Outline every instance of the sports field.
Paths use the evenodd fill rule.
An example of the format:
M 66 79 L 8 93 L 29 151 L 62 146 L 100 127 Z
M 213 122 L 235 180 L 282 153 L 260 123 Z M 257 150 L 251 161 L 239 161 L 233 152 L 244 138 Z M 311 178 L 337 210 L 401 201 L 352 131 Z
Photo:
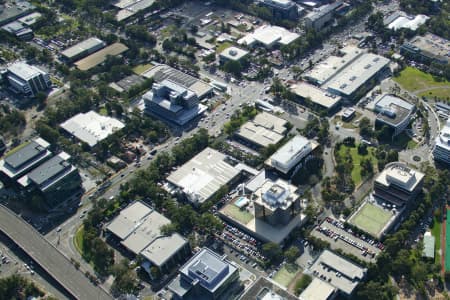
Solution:
M 392 216 L 391 212 L 383 209 L 368 202 L 367 202 L 350 218 L 349 222 L 364 231 L 370 234 L 375 237 L 378 237 L 380 233 L 383 228 L 388 222 Z
M 450 270 L 450 210 L 447 206 L 447 210 L 446 212 L 447 216 L 446 221 L 446 227 L 445 248 L 445 271 L 446 271 Z

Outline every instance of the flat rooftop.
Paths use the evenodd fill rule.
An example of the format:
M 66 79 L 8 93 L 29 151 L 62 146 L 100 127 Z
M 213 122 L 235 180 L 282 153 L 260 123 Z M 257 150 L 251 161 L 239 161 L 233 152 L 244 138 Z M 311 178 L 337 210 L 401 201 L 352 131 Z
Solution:
M 232 46 L 223 50 L 219 55 L 224 58 L 230 60 L 237 61 L 245 57 L 249 54 L 249 51 L 236 47 Z
M 157 238 L 146 247 L 142 251 L 140 254 L 147 259 L 157 266 L 162 266 L 171 256 L 172 258 L 172 253 L 175 253 L 182 249 L 188 243 L 182 236 L 177 233 L 175 233 L 170 236 L 162 236 Z
M 117 7 L 122 8 L 116 15 L 116 20 L 120 22 L 125 20 L 130 17 L 134 15 L 138 12 L 145 9 L 149 8 L 155 1 L 156 0 L 121 0 L 123 1 L 119 1 L 114 5 Z
M 441 129 L 440 133 L 436 136 L 435 141 L 436 146 L 441 147 L 439 148 L 445 149 L 450 152 L 450 119 L 448 119 L 445 124 Z
M 26 62 L 16 62 L 8 67 L 8 71 L 23 80 L 30 80 L 30 79 L 45 73 L 45 72 L 35 66 L 27 64 Z
M 435 237 L 430 233 L 432 232 L 426 232 L 424 235 L 423 239 L 424 247 L 423 252 L 423 256 L 434 259 L 435 255 Z
M 303 290 L 299 297 L 300 300 L 326 300 L 331 299 L 331 298 L 336 291 L 336 288 L 328 283 L 320 279 L 316 278 L 314 278 L 311 283 L 307 286 L 307 288 Z
M 324 250 L 309 269 L 316 277 L 324 276 L 329 284 L 349 295 L 350 295 L 357 286 L 365 277 L 367 270 L 344 258 L 328 250 Z
M 30 182 L 32 182 L 44 190 L 48 187 L 76 169 L 68 160 L 70 159 L 70 155 L 64 152 L 62 152 L 57 155 L 51 158 L 31 171 L 31 172 L 24 176 L 24 179 L 19 179 L 19 183 L 21 183 L 26 186 Z
M 226 155 L 223 154 L 211 148 L 207 147 L 177 170 L 171 173 L 167 180 L 169 182 L 182 189 L 183 191 L 190 200 L 195 203 L 202 203 L 207 200 L 217 192 L 223 185 L 227 184 L 239 174 L 239 171 L 225 161 Z
M 131 205 L 128 206 L 119 213 L 119 214 L 107 227 L 108 230 L 118 237 L 123 240 L 129 236 L 143 221 L 145 217 L 149 215 L 152 211 L 152 209 L 138 200 Z
M 42 14 L 38 12 L 35 12 L 31 13 L 18 19 L 19 22 L 25 25 L 30 26 L 37 22 L 42 15 Z
M 450 41 L 446 39 L 436 35 L 428 33 L 423 36 L 417 36 L 412 39 L 407 43 L 419 49 L 426 54 L 431 57 L 435 57 L 437 58 L 447 60 L 445 61 L 450 62 Z
M 104 62 L 109 55 L 114 56 L 121 54 L 129 49 L 127 46 L 121 43 L 114 43 L 78 61 L 74 63 L 77 68 L 82 71 L 88 70 Z
M 35 9 L 35 6 L 30 3 L 26 1 L 21 1 L 9 2 L 8 0 L 8 3 L 2 4 L 0 6 L 0 24 L 4 24 L 11 21 L 16 19 L 20 16 L 24 15 L 27 12 Z
M 239 299 L 240 300 L 259 299 L 257 298 L 263 290 L 268 290 L 273 293 L 279 297 L 283 300 L 297 300 L 297 297 L 278 285 L 271 280 L 267 278 L 263 277 L 259 277 L 244 293 Z
M 340 96 L 334 95 L 313 85 L 304 82 L 300 82 L 295 84 L 290 87 L 291 91 L 300 97 L 311 100 L 312 102 L 317 104 L 327 109 L 330 109 L 336 106 L 340 102 L 341 98 Z
M 383 171 L 378 175 L 375 181 L 380 184 L 384 186 L 388 187 L 392 184 L 405 190 L 409 192 L 414 191 L 416 187 L 420 184 L 424 177 L 424 174 L 416 170 L 409 168 L 405 164 L 401 163 L 392 163 L 387 165 Z
M 250 46 L 257 42 L 262 44 L 265 46 L 271 46 L 275 44 L 284 45 L 288 45 L 299 38 L 301 36 L 296 33 L 291 32 L 282 27 L 276 26 L 267 25 L 263 25 L 254 30 L 254 32 L 248 34 L 242 38 L 238 40 L 238 44 L 242 45 L 246 45 Z
M 107 45 L 106 44 L 105 42 L 95 37 L 91 37 L 72 46 L 68 48 L 61 52 L 61 55 L 66 56 L 64 57 L 70 58 L 74 57 L 87 50 L 98 47 L 103 46 Z
M 425 23 L 429 18 L 428 16 L 421 14 L 419 14 L 415 16 L 409 16 L 405 14 L 401 14 L 391 19 L 391 22 L 386 26 L 390 29 L 396 30 L 404 28 L 407 28 L 414 31 L 418 29 L 421 25 L 425 24 Z
M 350 95 L 356 91 L 390 63 L 390 60 L 382 56 L 370 53 L 364 53 L 355 59 L 355 60 L 345 67 L 324 85 L 324 87 L 330 90 L 337 91 L 344 95 Z
M 342 2 L 340 1 L 335 1 L 337 2 L 321 6 L 315 9 L 309 13 L 307 13 L 309 14 L 305 17 L 311 20 L 313 22 L 319 19 L 332 12 L 342 4 Z
M 5 155 L 4 159 L 0 160 L 0 170 L 4 173 L 10 178 L 15 178 L 21 174 L 23 174 L 25 170 L 37 165 L 48 158 L 52 156 L 52 154 L 48 149 L 50 145 L 49 143 L 41 138 L 37 138 L 28 143 L 25 143 L 12 150 Z
M 167 65 L 161 64 L 162 65 L 157 65 L 151 68 L 147 71 L 142 74 L 143 77 L 148 78 L 152 78 L 159 83 L 167 79 L 180 85 L 187 89 L 192 91 L 201 99 L 213 91 L 213 87 L 207 83 L 195 77 L 180 71 Z
M 194 280 L 198 280 L 200 285 L 207 290 L 213 293 L 219 288 L 231 277 L 234 272 L 237 272 L 237 268 L 223 257 L 219 256 L 218 254 L 207 248 L 204 248 L 196 253 L 185 265 L 180 268 L 179 272 L 185 276 Z
M 271 144 L 276 144 L 283 139 L 287 128 L 285 126 L 288 122 L 267 112 L 263 112 L 259 114 L 253 119 L 249 121 L 242 125 L 236 133 L 236 135 L 247 140 L 252 142 L 262 147 L 266 147 Z
M 275 182 L 269 179 L 265 179 L 267 180 L 255 191 L 254 196 L 256 196 L 254 202 L 266 208 L 270 211 L 274 211 L 279 208 L 285 210 L 289 208 L 295 200 L 296 201 L 299 197 L 298 193 L 296 195 L 297 187 L 281 179 L 277 179 Z
M 122 129 L 125 125 L 120 121 L 110 117 L 100 115 L 94 111 L 90 111 L 86 113 L 80 113 L 69 119 L 60 125 L 66 131 L 87 144 L 92 147 L 96 145 L 100 141 L 106 138 L 113 133 L 118 130 Z
M 330 56 L 318 64 L 311 70 L 306 73 L 304 77 L 315 82 L 319 84 L 323 84 L 339 72 L 346 66 L 352 62 L 363 53 L 366 51 L 353 46 L 349 46 L 340 50 L 342 56 Z
M 397 125 L 401 123 L 412 114 L 414 109 L 414 105 L 402 99 L 390 94 L 386 94 L 381 96 L 375 103 L 375 111 L 378 112 L 377 119 L 385 123 L 395 127 Z

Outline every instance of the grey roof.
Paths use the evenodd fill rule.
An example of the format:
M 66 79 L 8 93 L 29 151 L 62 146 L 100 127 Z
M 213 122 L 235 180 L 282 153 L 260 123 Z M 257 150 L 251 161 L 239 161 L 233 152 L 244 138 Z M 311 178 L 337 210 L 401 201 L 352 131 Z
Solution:
M 95 48 L 101 46 L 105 46 L 106 44 L 105 42 L 97 38 L 93 37 L 91 37 L 68 48 L 61 52 L 61 55 L 70 58 L 74 57 L 87 50 Z
M 244 293 L 238 300 L 259 299 L 261 299 L 256 297 L 261 296 L 261 291 L 269 291 L 282 298 L 276 298 L 274 299 L 293 300 L 299 299 L 294 295 L 287 291 L 284 287 L 280 287 L 279 285 L 268 279 L 264 277 L 259 277 Z
M 322 6 L 311 12 L 305 17 L 309 19 L 312 21 L 312 22 L 317 20 L 330 13 L 342 4 L 342 2 L 340 1 L 336 1 L 335 3 L 329 4 Z
M 37 76 L 46 74 L 47 73 L 35 66 L 27 64 L 26 62 L 18 62 L 8 67 L 8 71 L 23 80 L 27 81 Z
M 401 123 L 407 118 L 411 115 L 414 109 L 414 105 L 409 103 L 402 99 L 392 95 L 383 95 L 375 104 L 375 111 L 379 113 L 377 117 L 378 120 L 383 122 L 392 126 L 396 126 L 397 124 Z
M 0 5 L 0 24 L 2 24 L 17 18 L 26 14 L 35 8 L 35 6 L 26 1 L 18 1 L 14 3 L 10 2 L 9 3 L 5 5 L 5 4 Z
M 213 292 L 219 288 L 233 273 L 237 271 L 237 268 L 218 254 L 207 248 L 204 248 L 193 256 L 180 270 L 183 275 L 194 280 L 198 280 L 201 286 L 210 291 Z
M 31 160 L 45 153 L 48 147 L 43 146 L 43 145 L 35 140 L 34 140 L 24 146 L 13 153 L 5 157 L 5 162 L 10 166 L 15 169 L 19 168 L 26 163 Z
M 42 184 L 58 175 L 71 169 L 72 165 L 65 159 L 63 155 L 57 155 L 45 162 L 35 169 L 28 174 L 28 178 L 36 184 L 41 186 Z
M 177 252 L 183 248 L 188 243 L 180 234 L 176 233 L 169 236 L 161 236 L 157 238 L 146 247 L 140 254 L 154 264 L 154 265 L 161 266 L 168 260 Z

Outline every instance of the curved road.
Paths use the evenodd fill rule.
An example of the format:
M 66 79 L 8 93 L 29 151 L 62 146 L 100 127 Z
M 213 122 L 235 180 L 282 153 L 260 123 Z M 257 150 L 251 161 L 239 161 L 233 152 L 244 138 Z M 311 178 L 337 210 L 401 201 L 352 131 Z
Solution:
M 68 293 L 72 295 L 75 299 L 86 300 L 110 300 L 113 298 L 100 288 L 95 286 L 79 271 L 70 263 L 70 261 L 48 242 L 32 227 L 4 206 L 0 204 L 0 230 L 12 240 L 49 274 L 66 289 Z

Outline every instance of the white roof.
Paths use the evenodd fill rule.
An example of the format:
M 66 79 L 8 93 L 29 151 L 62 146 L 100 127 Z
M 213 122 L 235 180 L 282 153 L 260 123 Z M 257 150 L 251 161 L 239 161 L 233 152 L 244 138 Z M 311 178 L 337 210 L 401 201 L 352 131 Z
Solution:
M 325 87 L 334 91 L 337 91 L 344 95 L 350 95 L 356 91 L 378 72 L 389 64 L 390 60 L 382 56 L 370 53 L 365 53 L 355 59 L 352 63 L 348 65 L 326 83 Z
M 251 45 L 256 42 L 258 42 L 266 46 L 271 46 L 277 43 L 281 45 L 287 45 L 299 38 L 300 36 L 296 33 L 291 32 L 282 27 L 268 25 L 264 25 L 254 30 L 256 31 L 252 33 L 248 34 L 239 40 L 238 39 L 238 44 L 247 45 Z
M 223 50 L 220 54 L 220 56 L 230 60 L 234 60 L 237 61 L 246 56 L 250 53 L 249 52 L 245 50 L 232 46 Z
M 143 218 L 151 213 L 152 209 L 141 202 L 137 201 L 136 202 L 122 210 L 118 216 L 108 225 L 107 229 L 122 240 L 132 233 L 142 222 Z
M 76 137 L 80 140 L 86 143 L 91 147 L 96 145 L 100 141 L 106 138 L 113 133 L 118 130 L 122 129 L 125 125 L 120 121 L 110 117 L 100 115 L 94 111 L 90 111 L 86 113 L 80 113 L 71 118 L 60 125 L 64 129 Z
M 18 21 L 25 25 L 29 25 L 28 26 L 32 25 L 42 16 L 41 13 L 37 12 L 34 12 L 18 19 Z
M 414 170 L 401 163 L 392 163 L 387 165 L 384 170 L 380 173 L 376 179 L 376 182 L 383 185 L 387 187 L 393 184 L 407 191 L 412 192 L 423 179 L 424 178 L 424 174 L 416 170 Z
M 435 139 L 436 146 L 443 149 L 447 150 L 450 157 L 450 119 L 448 119 L 446 123 L 441 130 L 439 134 Z
M 17 62 L 8 67 L 8 71 L 18 77 L 26 81 L 37 76 L 41 74 L 45 74 L 47 73 L 43 71 L 37 67 L 32 65 L 30 65 L 24 62 Z
M 326 300 L 331 298 L 331 297 L 334 293 L 336 289 L 331 285 L 326 282 L 321 280 L 317 278 L 314 278 L 307 288 L 302 292 L 300 296 L 299 295 L 300 300 Z
M 403 28 L 407 28 L 414 31 L 418 29 L 418 27 L 425 23 L 429 18 L 429 17 L 425 15 L 419 14 L 414 17 L 406 16 L 399 16 L 390 23 L 388 24 L 388 28 L 390 29 L 397 30 Z
M 267 161 L 266 163 L 270 164 L 273 167 L 286 174 L 299 162 L 315 149 L 319 145 L 309 140 L 303 136 L 297 135 L 290 140 L 273 154 Z
M 320 84 L 321 84 L 327 81 L 335 75 L 346 66 L 352 62 L 363 53 L 366 52 L 365 51 L 353 46 L 348 46 L 340 50 L 341 53 L 343 53 L 343 56 L 330 56 L 305 74 L 305 77 L 313 80 Z
M 297 95 L 303 98 L 309 98 L 313 102 L 320 105 L 325 108 L 329 109 L 333 107 L 341 100 L 340 96 L 329 94 L 328 92 L 321 89 L 313 85 L 304 82 L 300 82 L 291 86 L 291 90 Z
M 226 155 L 208 147 L 198 154 L 193 158 L 171 174 L 167 179 L 169 182 L 182 189 L 189 199 L 196 204 L 201 203 L 207 200 L 224 185 L 230 182 L 240 172 L 237 169 L 225 162 Z
M 116 4 L 115 5 L 116 7 L 123 8 L 118 12 L 116 16 L 116 20 L 120 22 L 126 19 L 140 11 L 145 9 L 151 6 L 155 1 L 156 0 L 131 0 L 133 1 L 123 0 L 125 1 L 120 1 Z
M 68 48 L 61 52 L 61 55 L 71 58 L 81 53 L 82 52 L 98 46 L 101 45 L 105 46 L 107 44 L 101 40 L 97 38 L 93 37 L 91 37 L 72 46 Z

